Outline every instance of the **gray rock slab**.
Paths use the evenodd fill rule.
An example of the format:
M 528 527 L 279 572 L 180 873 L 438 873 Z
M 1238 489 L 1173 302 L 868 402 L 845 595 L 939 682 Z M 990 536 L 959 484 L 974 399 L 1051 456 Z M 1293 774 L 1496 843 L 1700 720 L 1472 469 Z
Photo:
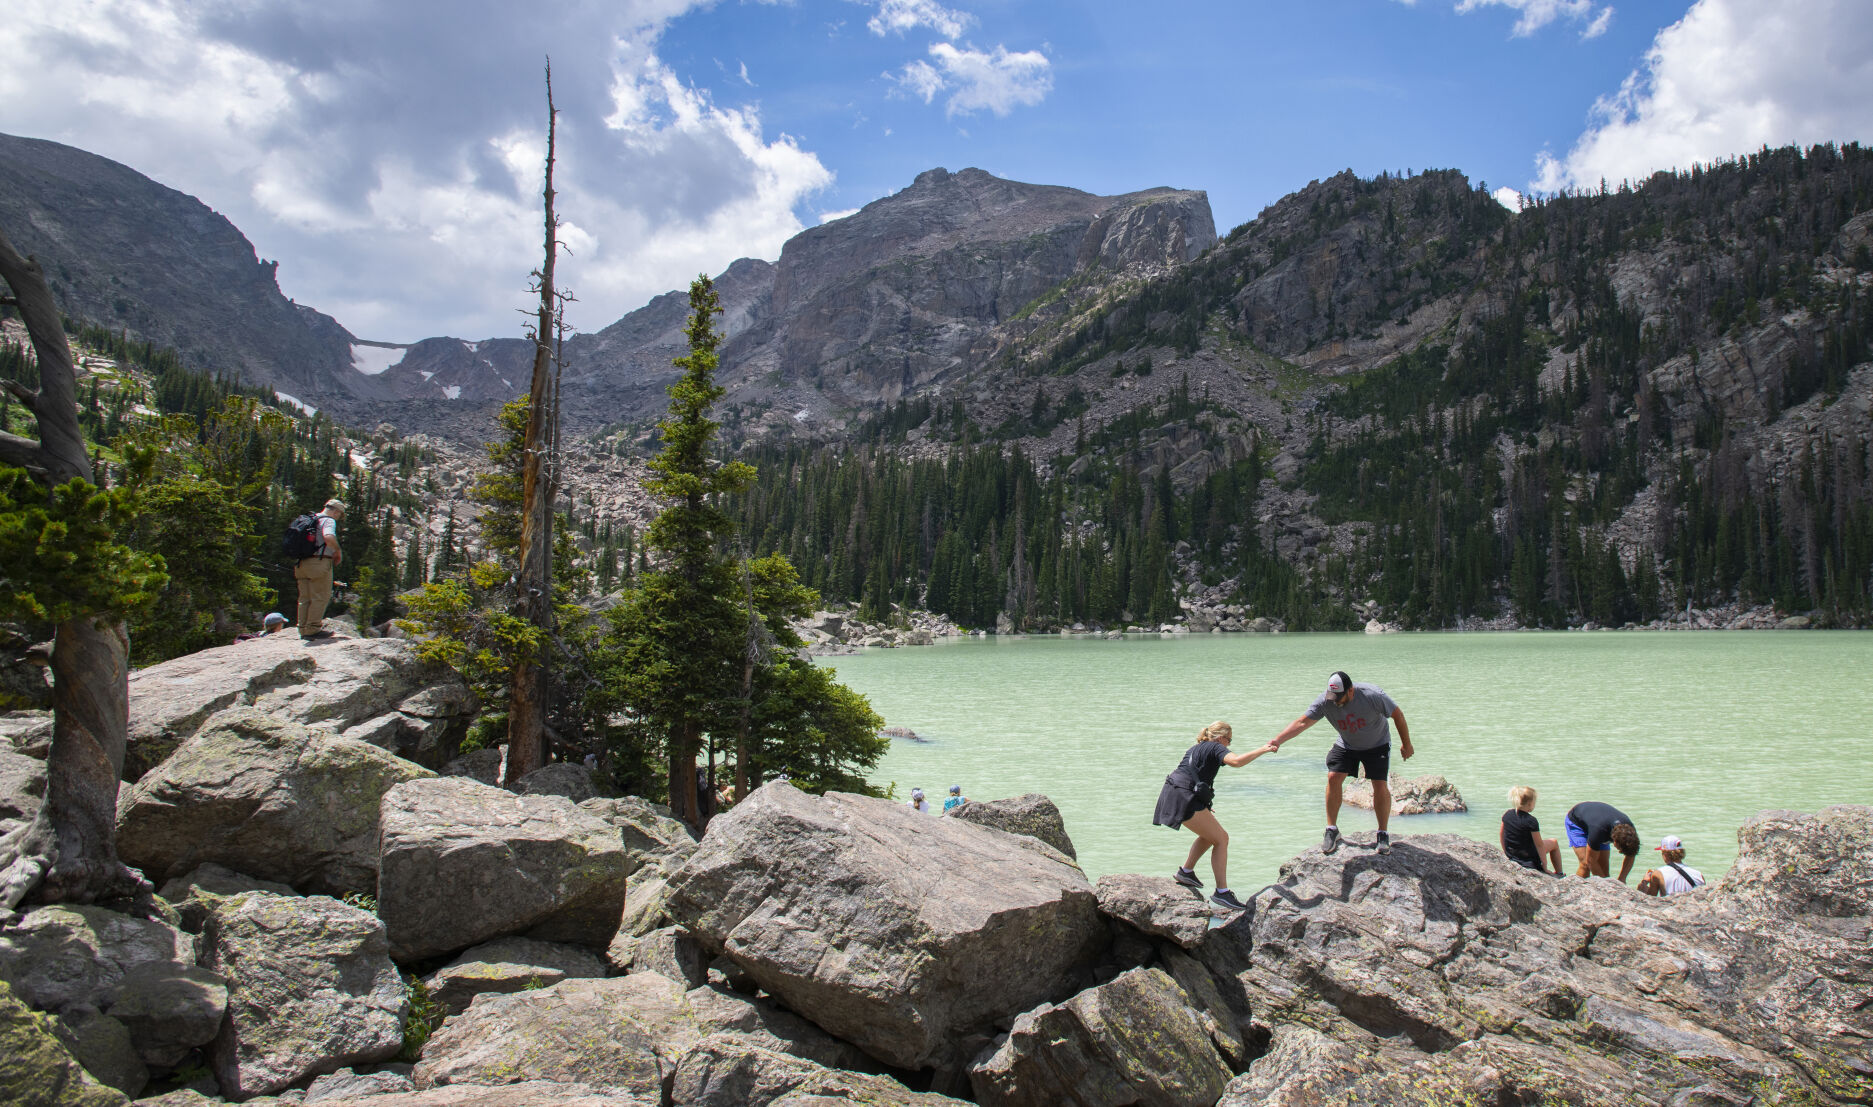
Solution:
M 122 1107 L 130 1101 L 119 1091 L 103 1084 L 85 1070 L 58 1038 L 55 1019 L 31 1010 L 4 982 L 0 982 L 0 1103 L 22 1107 Z
M 39 907 L 25 915 L 17 924 L 0 931 L 0 977 L 20 999 L 43 1011 L 60 1012 L 81 1008 L 101 1010 L 132 967 L 151 962 L 191 965 L 196 962 L 196 943 L 193 937 L 163 922 L 137 918 L 86 904 Z
M 445 667 L 420 661 L 411 643 L 391 639 L 335 638 L 308 645 L 289 633 L 201 651 L 134 671 L 129 678 L 130 710 L 125 779 L 133 782 L 190 738 L 215 714 L 230 707 L 252 706 L 271 716 L 340 735 L 357 728 L 391 751 L 435 768 L 451 756 L 474 712 L 474 700 L 461 678 Z
M 374 893 L 377 881 L 377 809 L 380 798 L 398 783 L 435 776 L 428 770 L 368 744 L 326 734 L 254 708 L 234 708 L 215 716 L 165 761 L 119 795 L 117 838 L 120 857 L 160 883 L 209 861 L 254 877 L 284 883 L 298 890 L 337 896 Z
M 619 830 L 626 853 L 628 876 L 641 877 L 646 867 L 672 868 L 694 852 L 697 838 L 684 823 L 674 817 L 669 808 L 632 796 L 609 798 L 594 798 L 580 803 L 581 809 L 604 819 Z
M 200 930 L 217 899 L 258 890 L 289 896 L 300 894 L 287 884 L 249 876 L 209 861 L 162 884 L 156 895 L 175 907 L 185 929 L 195 932 Z
M 971 1039 L 1025 1009 L 1073 994 L 1109 938 L 1085 875 L 1058 851 L 1036 840 L 951 819 L 929 818 L 890 801 L 837 793 L 816 797 L 779 782 L 765 786 L 715 820 L 695 853 L 670 878 L 669 915 L 690 930 L 711 954 L 723 952 L 777 999 L 884 1062 L 908 1068 L 961 1065 L 975 1052 Z
M 453 953 L 495 937 L 517 934 L 604 949 L 616 932 L 625 906 L 626 858 L 615 827 L 560 796 L 517 796 L 461 777 L 406 782 L 387 792 L 380 808 L 380 870 L 377 911 L 388 928 L 393 954 L 402 961 Z
M 554 762 L 526 774 L 517 782 L 520 794 L 562 796 L 578 803 L 595 797 L 597 793 L 590 771 L 581 765 L 564 762 Z
M 416 1091 L 415 1087 L 409 1076 L 396 1072 L 376 1072 L 360 1074 L 347 1068 L 318 1077 L 306 1088 L 304 1102 L 308 1104 L 332 1102 L 382 1096 L 392 1093 Z
M 700 948 L 688 931 L 681 927 L 666 927 L 652 932 L 637 940 L 630 964 L 630 972 L 654 972 L 679 982 L 687 988 L 699 987 L 707 982 L 707 966 Z
M 578 1083 L 528 1081 L 497 1086 L 453 1085 L 412 1092 L 383 1093 L 369 1096 L 319 1100 L 320 1107 L 663 1107 L 660 1096 L 640 1096 Z
M 60 1015 L 55 1022 L 55 1034 L 70 1053 L 99 1082 L 133 1098 L 141 1093 L 149 1078 L 148 1070 L 132 1042 L 129 1031 L 116 1019 L 94 1012 Z
M 477 994 L 501 994 L 549 986 L 569 978 L 597 978 L 607 976 L 607 963 L 595 955 L 577 947 L 508 936 L 471 948 L 424 980 L 431 1000 L 449 1016 L 465 1011 Z
M 227 1008 L 228 995 L 225 978 L 207 968 L 170 962 L 147 962 L 131 967 L 110 994 L 104 1011 L 124 1025 L 141 1059 L 152 1067 L 167 1068 L 179 1063 L 189 1051 L 214 1040 Z
M 1206 1025 L 1181 988 L 1162 970 L 1140 967 L 1062 1003 L 1040 1008 L 1017 1018 L 1006 1040 L 986 1059 L 971 1068 L 970 1077 L 977 1101 L 987 1107 L 1046 1107 L 1065 1102 L 1140 1105 L 1144 1107 L 1210 1107 L 1221 1095 L 1233 1075 L 1214 1047 Z
M 1169 878 L 1134 874 L 1112 874 L 1100 878 L 1094 887 L 1099 907 L 1105 915 L 1126 923 L 1147 934 L 1169 939 L 1186 949 L 1200 945 L 1208 933 L 1211 914 L 1203 896 Z
M 228 1014 L 211 1048 L 212 1067 L 224 1094 L 241 1099 L 280 1091 L 306 1078 L 360 1063 L 387 1060 L 401 1048 L 409 998 L 391 959 L 383 926 L 375 916 L 327 897 L 289 898 L 251 891 L 218 904 L 204 933 L 204 965 L 228 979 Z
M 36 815 L 45 794 L 46 778 L 46 762 L 42 759 L 29 756 L 8 745 L 0 745 L 0 820 L 29 821 Z
M 1057 806 L 1043 794 L 1028 794 L 999 800 L 969 801 L 946 813 L 948 817 L 1031 837 L 1047 843 L 1070 858 L 1078 857 L 1064 827 L 1064 820 Z
M 880 1107 L 946 1107 L 966 1102 L 940 1095 L 914 1092 L 887 1076 L 858 1073 L 829 1068 L 805 1059 L 764 1049 L 732 1036 L 711 1036 L 684 1054 L 675 1071 L 671 1087 L 671 1107 L 769 1107 L 776 1104 L 821 1105 L 856 1103 Z

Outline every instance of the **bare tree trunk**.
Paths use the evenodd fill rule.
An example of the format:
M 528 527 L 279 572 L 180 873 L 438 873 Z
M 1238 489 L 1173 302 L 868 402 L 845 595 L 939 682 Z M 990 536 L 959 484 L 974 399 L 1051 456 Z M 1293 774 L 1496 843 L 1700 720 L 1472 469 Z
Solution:
M 122 625 L 80 616 L 58 625 L 52 659 L 54 739 L 48 762 L 47 795 L 35 819 L 0 841 L 0 909 L 11 910 L 28 898 L 48 902 L 105 902 L 145 895 L 150 885 L 118 860 L 114 843 L 116 801 L 127 736 L 127 637 Z M 20 465 L 49 487 L 94 477 L 76 413 L 74 365 L 60 315 L 37 260 L 22 258 L 0 229 L 0 274 L 13 294 L 0 301 L 17 307 L 31 337 L 41 381 L 37 392 L 8 381 L 5 387 L 37 417 L 39 442 L 0 432 L 0 464 Z
M 683 723 L 673 736 L 669 777 L 670 806 L 674 815 L 689 826 L 701 829 L 699 806 L 697 802 L 697 770 L 695 759 L 701 736 L 700 727 L 692 723 Z
M 525 445 L 517 604 L 515 614 L 543 630 L 550 641 L 553 624 L 552 593 L 552 508 L 554 495 L 551 438 L 558 398 L 554 386 L 554 342 L 557 309 L 554 276 L 558 245 L 553 182 L 556 134 L 556 111 L 553 104 L 549 65 L 547 72 L 547 96 L 549 111 L 548 143 L 543 194 L 545 233 L 543 267 L 538 271 L 540 299 L 533 337 L 536 345 L 531 382 L 529 417 Z M 511 785 L 546 762 L 547 669 L 537 655 L 531 662 L 515 666 L 509 707 L 508 752 L 505 783 Z

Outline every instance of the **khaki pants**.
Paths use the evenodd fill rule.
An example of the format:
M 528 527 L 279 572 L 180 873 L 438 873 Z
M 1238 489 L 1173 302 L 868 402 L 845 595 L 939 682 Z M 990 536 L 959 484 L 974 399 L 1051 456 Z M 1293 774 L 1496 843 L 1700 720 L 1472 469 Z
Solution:
M 313 633 L 321 628 L 324 615 L 331 598 L 333 581 L 333 562 L 328 557 L 304 558 L 297 562 L 294 574 L 298 584 L 297 628 L 302 635 Z

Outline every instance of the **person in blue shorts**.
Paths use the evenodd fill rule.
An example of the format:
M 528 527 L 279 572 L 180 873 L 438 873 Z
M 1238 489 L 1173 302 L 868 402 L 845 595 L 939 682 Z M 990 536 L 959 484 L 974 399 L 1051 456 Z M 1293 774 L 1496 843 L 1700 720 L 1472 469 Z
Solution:
M 1623 854 L 1623 860 L 1618 879 L 1624 884 L 1632 868 L 1639 845 L 1639 838 L 1631 820 L 1616 808 L 1601 802 L 1583 802 L 1570 809 L 1565 818 L 1564 825 L 1568 843 L 1574 849 L 1578 863 L 1577 876 L 1610 876 L 1610 851 L 1615 847 Z
M 1273 750 L 1272 745 L 1239 753 L 1228 752 L 1233 735 L 1229 723 L 1218 721 L 1204 727 L 1195 744 L 1187 750 L 1175 771 L 1165 780 L 1154 814 L 1153 824 L 1176 828 L 1187 825 L 1197 837 L 1190 849 L 1185 863 L 1174 875 L 1175 882 L 1199 891 L 1204 883 L 1193 872 L 1205 852 L 1211 852 L 1212 870 L 1218 887 L 1210 900 L 1218 906 L 1239 912 L 1248 906 L 1234 896 L 1226 882 L 1228 835 L 1216 818 L 1213 808 L 1214 778 L 1222 766 L 1240 767 Z
M 1322 844 L 1322 853 L 1333 854 L 1342 842 L 1336 819 L 1342 804 L 1343 781 L 1349 776 L 1357 776 L 1362 767 L 1373 788 L 1373 808 L 1378 824 L 1376 852 L 1388 853 L 1391 848 L 1388 826 L 1391 804 L 1389 785 L 1390 723 L 1396 723 L 1401 743 L 1401 756 L 1408 760 L 1415 754 L 1403 711 L 1376 685 L 1355 682 L 1342 670 L 1330 674 L 1325 693 L 1318 697 L 1302 716 L 1293 721 L 1270 743 L 1275 749 L 1326 717 L 1339 733 L 1327 756 L 1326 828 Z

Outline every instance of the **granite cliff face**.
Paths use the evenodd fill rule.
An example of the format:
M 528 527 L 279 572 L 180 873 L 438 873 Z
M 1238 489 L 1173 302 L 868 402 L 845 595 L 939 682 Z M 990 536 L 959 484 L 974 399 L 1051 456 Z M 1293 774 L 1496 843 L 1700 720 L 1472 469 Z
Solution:
M 1190 261 L 1215 240 L 1206 194 L 1162 188 L 1106 198 L 1067 188 L 1006 181 L 978 169 L 932 169 L 902 191 L 790 239 L 775 264 L 742 258 L 717 279 L 723 306 L 722 382 L 730 389 L 728 403 L 770 410 L 770 420 L 819 431 L 841 409 L 876 407 L 953 380 L 990 361 L 1024 331 L 1023 319 L 1044 298 L 1069 286 L 1083 294 L 1122 278 L 1148 278 Z M 663 388 L 676 375 L 670 360 L 681 353 L 686 294 L 673 291 L 601 331 L 569 340 L 566 391 L 568 421 L 581 426 L 655 418 L 667 403 Z
M 192 367 L 229 374 L 306 399 L 378 395 L 371 379 L 352 370 L 352 336 L 332 318 L 285 298 L 275 281 L 276 262 L 262 261 L 238 228 L 195 198 L 168 188 L 114 161 L 53 142 L 0 134 L 0 221 L 21 251 L 44 261 L 52 290 L 67 314 L 177 349 Z

